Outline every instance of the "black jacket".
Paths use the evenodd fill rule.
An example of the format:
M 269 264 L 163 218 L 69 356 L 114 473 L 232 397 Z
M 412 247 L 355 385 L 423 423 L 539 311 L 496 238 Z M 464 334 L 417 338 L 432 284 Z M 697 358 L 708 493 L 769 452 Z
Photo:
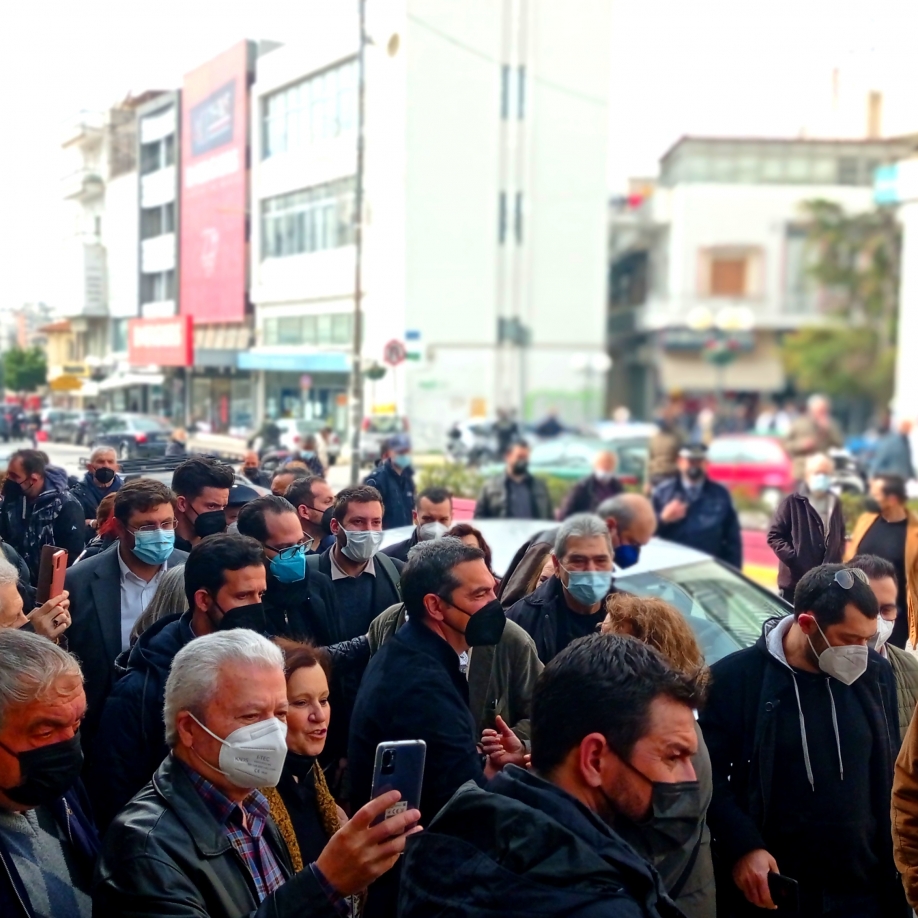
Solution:
M 475 518 L 488 518 L 505 519 L 510 518 L 510 508 L 508 494 L 508 477 L 505 471 L 486 480 L 479 494 L 474 513 Z M 554 520 L 552 509 L 551 498 L 545 482 L 542 478 L 529 474 L 525 479 L 531 493 L 534 519 Z
M 82 507 L 85 520 L 96 519 L 99 504 L 104 497 L 119 491 L 124 482 L 121 476 L 117 474 L 108 488 L 102 489 L 95 480 L 92 471 L 87 471 L 82 479 L 72 488 L 70 493 L 79 501 Z M 96 534 L 92 527 L 86 526 L 84 536 L 86 542 L 90 541 Z
M 671 523 L 659 522 L 657 533 L 658 537 L 685 545 L 714 556 L 738 569 L 742 569 L 742 541 L 738 517 L 728 490 L 718 483 L 705 479 L 698 498 L 690 503 L 685 517 L 677 522 Z M 689 502 L 681 478 L 678 476 L 665 480 L 653 490 L 652 501 L 658 520 L 663 509 L 674 498 Z
M 84 560 L 66 572 L 65 587 L 70 593 L 71 626 L 66 633 L 70 651 L 80 660 L 84 677 L 87 702 L 87 713 L 81 729 L 84 739 L 84 747 L 88 753 L 100 721 L 105 700 L 110 693 L 115 677 L 115 661 L 122 652 L 120 570 L 118 558 L 119 544 L 115 543 L 112 547 L 91 558 Z M 173 567 L 185 561 L 187 554 L 175 549 L 167 561 L 167 567 Z
M 11 544 L 28 566 L 32 585 L 36 586 L 42 546 L 47 544 L 68 550 L 68 565 L 72 565 L 84 547 L 85 520 L 80 502 L 68 491 L 67 476 L 63 470 L 54 466 L 47 466 L 43 492 L 31 503 L 24 497 L 15 501 L 4 499 L 0 505 L 0 538 Z
M 412 512 L 415 507 L 415 494 L 414 471 L 410 466 L 399 473 L 392 468 L 390 460 L 386 460 L 371 472 L 364 481 L 364 485 L 375 487 L 381 493 L 384 505 L 383 528 L 390 529 L 413 524 Z
M 381 550 L 386 555 L 403 563 L 407 563 L 408 557 L 408 552 L 419 542 L 417 526 L 409 538 L 400 542 L 391 545 Z
M 179 616 L 169 616 L 159 620 L 142 633 L 130 651 L 126 671 L 116 683 L 104 705 L 96 740 L 97 748 L 105 752 L 97 757 L 86 775 L 98 825 L 104 829 L 127 803 L 150 779 L 167 754 L 163 717 L 165 685 L 172 662 L 178 651 L 195 638 L 190 626 L 191 611 Z
M 681 914 L 663 892 L 656 872 L 599 817 L 567 793 L 535 774 L 510 765 L 483 790 L 471 782 L 461 787 L 432 823 L 425 819 L 426 831 L 409 839 L 405 856 L 398 913 L 401 918 L 493 918 L 527 918 L 534 915 L 573 918 L 678 918 Z
M 484 784 L 481 758 L 477 751 L 476 725 L 469 708 L 469 687 L 465 676 L 460 672 L 458 655 L 445 641 L 420 622 L 408 621 L 371 659 L 358 693 L 351 724 L 348 760 L 351 772 L 354 805 L 359 807 L 369 800 L 377 744 L 383 741 L 422 739 L 427 743 L 425 771 L 420 810 L 426 826 L 462 784 L 470 780 Z
M 290 584 L 281 584 L 268 570 L 267 575 L 267 589 L 263 597 L 263 601 L 268 624 L 273 634 L 286 636 L 295 640 L 308 641 L 324 647 L 344 639 L 340 623 L 340 614 L 337 597 L 329 575 L 311 569 L 307 566 L 305 580 Z
M 573 514 L 587 512 L 594 513 L 604 501 L 623 493 L 624 489 L 622 484 L 618 478 L 613 477 L 607 481 L 600 481 L 596 475 L 592 474 L 575 484 L 564 499 L 559 512 L 559 519 L 566 519 Z
M 309 867 L 294 876 L 287 848 L 274 822 L 270 819 L 263 832 L 287 881 L 259 904 L 252 877 L 220 824 L 214 819 L 183 768 L 171 755 L 161 765 L 150 782 L 116 818 L 105 837 L 102 853 L 97 866 L 93 903 L 93 916 L 129 916 L 133 918 L 202 918 L 336 918 L 336 910 Z
M 561 581 L 555 576 L 551 576 L 532 593 L 519 600 L 506 611 L 507 618 L 522 627 L 534 640 L 540 661 L 546 665 L 564 648 L 558 645 L 558 626 L 560 617 L 565 613 L 565 600 Z
M 715 857 L 725 871 L 725 880 L 718 883 L 718 899 L 732 887 L 728 878 L 733 865 L 749 851 L 768 848 L 765 838 L 773 798 L 782 789 L 773 785 L 778 711 L 789 706 L 795 718 L 798 710 L 791 670 L 768 651 L 767 636 L 783 619 L 770 619 L 755 645 L 727 656 L 711 667 L 712 683 L 708 700 L 698 720 L 710 755 L 713 778 L 713 796 L 708 812 Z M 873 738 L 874 817 L 882 851 L 877 853 L 880 863 L 888 866 L 885 888 L 878 890 L 888 901 L 884 915 L 898 915 L 903 893 L 893 862 L 890 811 L 894 762 L 899 748 L 898 711 L 894 676 L 888 663 L 871 649 L 866 672 L 852 686 L 869 722 Z M 836 750 L 810 750 L 811 754 L 837 755 Z
M 812 506 L 804 490 L 786 496 L 777 509 L 767 537 L 768 543 L 779 560 L 778 586 L 792 596 L 798 582 L 808 571 L 825 563 L 839 563 L 842 559 L 845 546 L 845 524 L 840 500 L 831 494 L 828 534 L 819 514 Z
M 68 852 L 73 869 L 82 877 L 81 886 L 88 892 L 91 884 L 94 866 L 100 847 L 98 835 L 90 813 L 89 804 L 81 784 L 77 783 L 61 797 L 47 806 L 54 820 L 70 840 Z M 0 832 L 0 914 L 5 918 L 36 918 L 25 884 L 20 876 L 15 863 Z

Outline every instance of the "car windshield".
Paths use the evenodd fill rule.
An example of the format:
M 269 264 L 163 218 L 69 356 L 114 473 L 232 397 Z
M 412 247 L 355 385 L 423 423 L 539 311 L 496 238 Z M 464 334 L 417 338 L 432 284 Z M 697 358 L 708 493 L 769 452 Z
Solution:
M 169 429 L 166 423 L 156 418 L 148 417 L 132 417 L 129 422 L 131 429 L 141 432 L 162 432 Z
M 709 665 L 735 651 L 752 645 L 760 635 L 764 622 L 772 617 L 785 615 L 791 610 L 782 601 L 714 561 L 710 560 L 632 575 L 623 574 L 616 577 L 615 585 L 620 590 L 642 596 L 659 598 L 673 605 L 686 617 L 693 629 Z
M 373 416 L 368 419 L 367 431 L 371 433 L 382 434 L 391 434 L 403 432 L 403 422 L 401 417 L 397 416 Z

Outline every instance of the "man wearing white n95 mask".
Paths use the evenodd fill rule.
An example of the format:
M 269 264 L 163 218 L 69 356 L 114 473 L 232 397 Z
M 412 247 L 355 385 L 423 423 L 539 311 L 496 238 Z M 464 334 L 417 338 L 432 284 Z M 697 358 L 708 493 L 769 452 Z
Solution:
M 894 762 L 900 747 L 895 679 L 889 665 L 870 646 L 878 641 L 878 602 L 863 570 L 828 563 L 807 572 L 796 585 L 794 615 L 767 621 L 757 644 L 718 661 L 711 668 L 711 692 L 698 720 L 711 757 L 713 796 L 707 815 L 717 860 L 731 871 L 733 885 L 718 884 L 718 896 L 735 893 L 734 915 L 743 917 L 775 906 L 768 876 L 776 872 L 799 883 L 799 914 L 814 918 L 883 918 L 904 913 L 903 890 L 893 863 L 890 809 Z
M 165 690 L 164 719 L 170 753 L 147 786 L 128 804 L 109 829 L 98 866 L 93 901 L 94 914 L 147 916 L 207 914 L 211 918 L 295 918 L 332 918 L 340 913 L 345 897 L 358 893 L 395 863 L 405 845 L 405 830 L 420 819 L 415 809 L 370 827 L 372 821 L 398 800 L 398 791 L 372 801 L 332 837 L 316 861 L 294 875 L 290 854 L 259 788 L 277 785 L 286 755 L 287 694 L 281 650 L 248 628 L 203 636 L 189 643 L 174 658 Z
M 329 576 L 336 593 L 342 617 L 339 639 L 347 640 L 367 634 L 370 623 L 384 610 L 401 601 L 399 581 L 403 563 L 382 553 L 384 506 L 381 495 L 376 488 L 364 485 L 344 489 L 337 494 L 330 527 L 336 543 L 320 555 L 307 558 L 310 568 Z

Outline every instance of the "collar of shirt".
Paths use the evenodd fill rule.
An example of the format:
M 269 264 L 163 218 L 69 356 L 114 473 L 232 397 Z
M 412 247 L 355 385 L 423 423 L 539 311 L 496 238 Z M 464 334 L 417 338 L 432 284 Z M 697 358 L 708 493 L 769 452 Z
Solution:
M 238 804 L 228 798 L 211 782 L 189 767 L 184 762 L 180 762 L 199 795 L 217 822 L 225 827 L 234 822 L 253 838 L 259 838 L 264 830 L 270 811 L 268 801 L 260 791 L 254 789 Z M 239 815 L 233 818 L 238 809 Z
M 115 551 L 117 555 L 119 566 L 121 572 L 120 576 L 121 580 L 129 579 L 136 583 L 146 586 L 155 582 L 168 567 L 168 560 L 161 565 L 159 569 L 151 580 L 147 581 L 135 574 L 126 564 L 121 555 L 120 547 L 115 547 Z
M 334 547 L 329 553 L 331 565 L 331 581 L 346 579 L 351 576 L 342 569 L 336 561 Z M 357 576 L 364 574 L 369 574 L 375 577 L 376 575 L 374 559 L 370 558 L 361 572 Z

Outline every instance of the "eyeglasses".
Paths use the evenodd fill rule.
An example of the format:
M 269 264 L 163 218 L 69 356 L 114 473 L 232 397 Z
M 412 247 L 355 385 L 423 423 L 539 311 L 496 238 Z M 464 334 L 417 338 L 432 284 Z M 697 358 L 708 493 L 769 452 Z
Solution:
M 127 526 L 128 530 L 132 532 L 153 532 L 161 530 L 166 531 L 172 531 L 176 529 L 178 520 L 172 519 L 159 524 L 155 523 L 151 523 L 143 524 L 138 527 Z
M 308 542 L 304 540 L 294 545 L 280 549 L 265 543 L 264 547 L 276 553 L 278 557 L 284 560 L 294 558 L 299 554 L 301 550 L 305 548 Z
M 844 589 L 849 591 L 853 586 L 856 578 L 866 585 L 869 585 L 869 579 L 865 573 L 859 569 L 849 569 L 845 568 L 836 572 L 834 578 L 834 582 Z

